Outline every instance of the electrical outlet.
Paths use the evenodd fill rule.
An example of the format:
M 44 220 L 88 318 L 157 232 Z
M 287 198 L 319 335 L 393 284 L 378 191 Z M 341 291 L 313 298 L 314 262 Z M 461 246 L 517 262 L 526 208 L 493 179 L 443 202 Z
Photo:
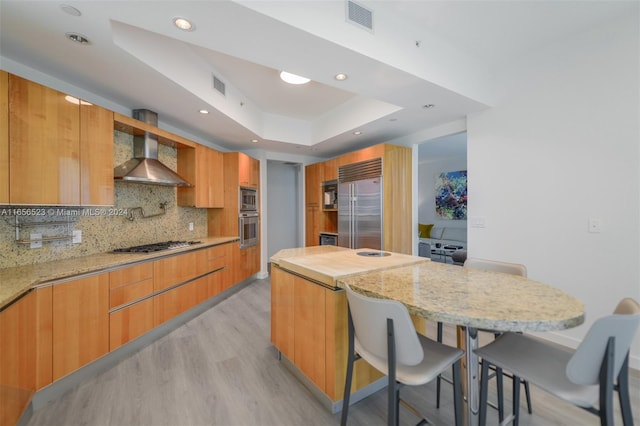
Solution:
M 41 241 L 35 241 L 30 243 L 30 247 L 31 249 L 38 248 L 42 248 L 42 241 L 40 239 L 42 238 L 42 234 L 38 233 L 33 233 L 31 234 L 30 235 L 30 239 L 33 240 L 39 240 Z
M 194 223 L 192 222 L 191 221 L 188 225 L 188 227 L 189 231 L 193 231 L 194 229 Z
M 74 230 L 73 233 L 72 243 L 75 244 L 81 243 L 82 241 L 82 231 L 80 230 Z

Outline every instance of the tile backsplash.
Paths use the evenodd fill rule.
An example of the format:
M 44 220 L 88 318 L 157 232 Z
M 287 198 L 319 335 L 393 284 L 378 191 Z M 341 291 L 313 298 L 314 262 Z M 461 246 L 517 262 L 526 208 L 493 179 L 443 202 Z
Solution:
M 22 222 L 63 222 L 63 225 L 46 225 L 24 228 L 20 237 L 28 239 L 30 233 L 39 233 L 45 236 L 66 234 L 68 229 L 82 231 L 82 242 L 74 245 L 70 239 L 47 242 L 43 242 L 41 248 L 31 249 L 29 244 L 16 244 L 15 216 L 5 214 L 0 216 L 0 268 L 10 267 L 57 260 L 105 252 L 118 248 L 169 240 L 192 240 L 207 237 L 207 210 L 203 209 L 177 206 L 176 188 L 116 181 L 115 186 L 115 204 L 113 208 L 80 208 L 53 206 L 44 207 L 45 216 L 35 218 L 23 216 L 17 217 Z M 114 135 L 114 165 L 120 165 L 132 157 L 132 136 L 115 130 Z M 159 160 L 173 170 L 177 170 L 177 157 L 175 148 L 159 144 Z M 166 203 L 166 214 L 158 217 L 142 218 L 139 211 L 133 212 L 134 220 L 129 219 L 130 209 L 137 207 L 142 207 L 146 216 L 162 213 L 160 203 Z M 188 223 L 193 223 L 194 230 L 189 232 Z M 5 213 L 11 211 L 4 206 L 0 208 Z

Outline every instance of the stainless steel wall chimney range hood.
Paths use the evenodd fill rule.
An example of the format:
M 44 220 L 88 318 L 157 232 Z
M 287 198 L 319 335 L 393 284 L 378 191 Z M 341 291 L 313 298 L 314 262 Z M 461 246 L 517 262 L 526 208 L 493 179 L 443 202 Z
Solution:
M 146 132 L 142 135 L 134 135 L 133 146 L 133 158 L 114 168 L 114 179 L 130 182 L 156 185 L 188 187 L 192 185 L 158 160 L 158 140 L 156 135 Z M 158 121 L 157 113 L 144 109 L 133 110 L 133 118 L 141 121 L 147 124 L 157 127 Z

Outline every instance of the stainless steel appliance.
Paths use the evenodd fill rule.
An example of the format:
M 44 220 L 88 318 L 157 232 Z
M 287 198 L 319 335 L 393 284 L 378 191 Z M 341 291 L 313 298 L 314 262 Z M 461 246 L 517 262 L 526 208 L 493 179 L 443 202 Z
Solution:
M 257 189 L 248 187 L 239 187 L 239 212 L 257 212 L 258 208 L 257 209 L 258 203 Z
M 162 242 L 142 245 L 129 247 L 125 248 L 121 248 L 113 250 L 113 253 L 150 253 L 187 247 L 202 243 L 199 241 L 165 241 L 167 242 Z
M 383 195 L 382 158 L 348 165 L 339 168 L 338 191 L 338 246 L 350 248 L 368 248 L 380 250 L 384 249 L 383 236 Z
M 319 236 L 319 245 L 332 245 L 337 246 L 338 244 L 338 235 L 334 233 L 320 233 Z
M 240 244 L 240 248 L 242 249 L 257 245 L 259 232 L 259 217 L 257 212 L 249 212 L 245 213 L 241 213 L 239 217 Z
M 119 180 L 137 183 L 171 186 L 190 187 L 192 185 L 158 160 L 158 137 L 152 133 L 146 132 L 140 135 L 136 134 L 133 141 L 133 158 L 122 164 L 114 168 L 114 179 Z M 157 113 L 143 109 L 132 110 L 134 118 L 152 126 L 157 127 L 158 123 L 158 118 Z

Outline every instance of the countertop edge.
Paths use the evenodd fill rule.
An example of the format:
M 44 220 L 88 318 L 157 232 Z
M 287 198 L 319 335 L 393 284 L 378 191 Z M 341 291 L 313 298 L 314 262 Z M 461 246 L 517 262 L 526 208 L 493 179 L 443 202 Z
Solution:
M 228 237 L 209 237 L 201 239 L 200 244 L 168 251 L 140 254 L 99 253 L 91 255 L 65 259 L 63 261 L 69 263 L 87 261 L 91 259 L 98 259 L 103 256 L 113 256 L 113 261 L 100 262 L 100 266 L 92 267 L 84 267 L 78 266 L 76 270 L 70 268 L 65 272 L 53 272 L 49 275 L 37 275 L 38 270 L 45 270 L 47 266 L 61 261 L 44 262 L 38 264 L 13 267 L 0 270 L 0 283 L 2 279 L 2 274 L 9 274 L 13 271 L 24 271 L 28 268 L 35 269 L 31 275 L 22 279 L 16 279 L 20 282 L 11 284 L 11 289 L 4 295 L 3 284 L 0 284 L 0 312 L 18 300 L 32 289 L 44 286 L 53 285 L 57 282 L 76 278 L 86 275 L 108 271 L 140 263 L 151 261 L 184 253 L 203 249 L 240 240 L 238 236 L 230 236 Z

